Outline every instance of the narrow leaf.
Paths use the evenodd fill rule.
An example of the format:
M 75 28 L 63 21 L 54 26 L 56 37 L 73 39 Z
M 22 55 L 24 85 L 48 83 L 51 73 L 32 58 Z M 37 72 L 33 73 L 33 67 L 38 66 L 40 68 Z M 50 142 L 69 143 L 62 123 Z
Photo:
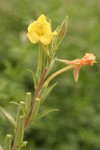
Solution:
M 33 75 L 34 87 L 36 90 L 38 83 L 38 81 L 35 73 L 33 71 Z
M 6 111 L 1 107 L 0 108 L 1 112 L 5 115 L 7 119 L 11 122 L 14 127 L 16 127 L 16 122 L 12 116 Z
M 26 69 L 32 73 L 32 75 L 34 83 L 34 87 L 36 90 L 38 82 L 36 75 L 36 73 L 35 72 L 28 69 Z
M 38 114 L 37 118 L 35 119 L 39 119 L 50 113 L 55 111 L 59 111 L 59 109 L 48 109 L 50 110 L 46 110 Z
M 50 86 L 46 89 L 45 90 L 43 96 L 41 98 L 41 102 L 43 102 L 52 90 L 56 85 L 58 83 L 56 83 Z
M 40 45 L 43 47 L 44 51 L 49 58 L 51 57 L 50 54 L 48 47 L 49 46 L 46 46 L 42 44 Z
M 49 66 L 48 73 L 52 70 L 54 64 L 56 59 L 56 58 L 57 57 L 53 58 Z
M 27 115 L 27 113 L 23 105 L 19 103 L 12 101 L 8 103 L 14 104 L 18 106 L 20 106 L 21 110 L 22 109 L 25 116 Z

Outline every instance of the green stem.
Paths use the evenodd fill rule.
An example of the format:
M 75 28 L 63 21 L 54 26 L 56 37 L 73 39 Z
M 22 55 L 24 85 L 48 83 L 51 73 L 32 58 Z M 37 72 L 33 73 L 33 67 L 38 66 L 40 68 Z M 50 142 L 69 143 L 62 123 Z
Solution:
M 37 78 L 39 82 L 41 74 L 42 68 L 42 58 L 43 52 L 41 48 L 41 45 L 39 43 L 39 48 L 38 61 L 37 74 Z
M 73 68 L 74 68 L 74 65 L 70 65 L 64 68 L 59 70 L 53 74 L 44 82 L 43 87 L 46 88 L 47 88 L 48 85 L 52 79 L 53 79 L 60 74 Z

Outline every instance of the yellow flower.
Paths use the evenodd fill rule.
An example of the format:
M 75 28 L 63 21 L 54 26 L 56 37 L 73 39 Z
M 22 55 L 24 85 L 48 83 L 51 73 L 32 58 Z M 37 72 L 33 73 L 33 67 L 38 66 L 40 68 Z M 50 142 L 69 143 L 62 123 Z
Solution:
M 39 42 L 39 41 L 45 45 L 51 44 L 50 43 L 54 35 L 58 34 L 57 33 L 56 31 L 52 32 L 51 31 L 51 27 L 49 22 L 47 22 L 46 18 L 43 14 L 36 20 L 38 21 L 35 21 L 28 26 L 28 31 L 27 35 L 30 41 L 34 44 Z

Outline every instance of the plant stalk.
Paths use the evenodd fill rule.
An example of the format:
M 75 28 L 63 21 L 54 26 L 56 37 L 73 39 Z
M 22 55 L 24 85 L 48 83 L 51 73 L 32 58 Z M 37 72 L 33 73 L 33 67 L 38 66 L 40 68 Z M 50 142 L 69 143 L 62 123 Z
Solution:
M 37 78 L 39 82 L 41 74 L 42 68 L 42 61 L 43 51 L 40 44 L 39 43 L 39 48 L 38 61 L 37 74 Z
M 53 74 L 44 82 L 43 87 L 46 88 L 47 88 L 48 85 L 53 78 L 54 80 L 54 78 L 62 73 L 67 71 L 75 67 L 73 66 L 75 65 L 70 65 L 64 68 L 59 70 Z

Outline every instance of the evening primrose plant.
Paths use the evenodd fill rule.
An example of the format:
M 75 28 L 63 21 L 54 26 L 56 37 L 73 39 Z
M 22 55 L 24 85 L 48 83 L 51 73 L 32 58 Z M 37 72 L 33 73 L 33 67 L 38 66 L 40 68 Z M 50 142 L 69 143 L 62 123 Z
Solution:
M 17 105 L 18 109 L 16 113 L 16 118 L 13 118 L 12 115 L 5 110 L 1 107 L 0 106 L 0 110 L 12 124 L 14 131 L 14 135 L 8 134 L 10 133 L 7 134 L 5 139 L 4 146 L 0 146 L 0 150 L 19 150 L 23 147 L 28 143 L 28 141 L 24 141 L 24 135 L 25 131 L 30 125 L 33 121 L 35 124 L 35 121 L 43 117 L 49 113 L 54 111 L 58 111 L 58 109 L 53 109 L 45 110 L 42 112 L 40 112 L 40 107 L 49 94 L 56 85 L 56 83 L 55 83 L 51 85 L 50 82 L 57 76 L 69 70 L 74 69 L 74 77 L 75 81 L 78 81 L 79 72 L 80 68 L 84 65 L 88 65 L 93 66 L 93 65 L 96 61 L 96 57 L 92 54 L 86 53 L 85 56 L 80 59 L 70 60 L 72 61 L 68 60 L 58 59 L 56 55 L 58 49 L 60 44 L 62 41 L 66 33 L 67 29 L 67 23 L 68 17 L 66 17 L 62 23 L 57 27 L 55 31 L 52 32 L 51 25 L 50 21 L 47 21 L 46 17 L 42 14 L 37 20 L 31 23 L 28 27 L 28 31 L 27 36 L 29 40 L 33 45 L 37 43 L 39 46 L 38 54 L 37 69 L 35 70 L 36 74 L 32 71 L 34 83 L 34 90 L 35 90 L 33 98 L 32 97 L 30 92 L 27 92 L 26 95 L 25 101 L 20 101 L 19 103 L 15 102 L 9 102 Z M 67 66 L 51 74 L 50 73 L 55 63 L 56 62 L 60 63 L 65 63 Z

